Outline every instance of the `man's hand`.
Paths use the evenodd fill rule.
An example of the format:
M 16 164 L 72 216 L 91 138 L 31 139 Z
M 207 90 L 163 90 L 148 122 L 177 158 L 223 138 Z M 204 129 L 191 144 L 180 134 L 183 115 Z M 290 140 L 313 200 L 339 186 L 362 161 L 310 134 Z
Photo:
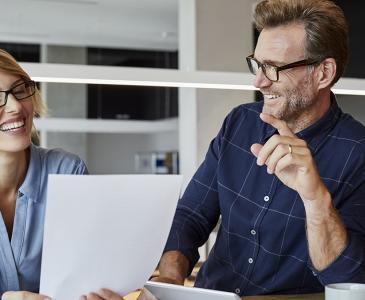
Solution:
M 2 295 L 1 300 L 51 300 L 51 298 L 47 296 L 39 294 L 37 294 L 25 291 L 10 291 L 6 292 Z
M 303 201 L 314 200 L 321 200 L 326 193 L 327 189 L 321 179 L 317 170 L 314 160 L 308 147 L 305 141 L 299 138 L 293 133 L 285 122 L 267 114 L 261 113 L 260 118 L 265 122 L 271 125 L 278 130 L 279 134 L 271 137 L 264 145 L 258 144 L 254 144 L 250 147 L 252 152 L 257 158 L 257 164 L 261 166 L 265 164 L 267 167 L 267 172 L 271 174 L 275 174 L 285 185 L 297 191 L 301 197 Z
M 183 285 L 184 281 L 187 276 L 189 266 L 189 262 L 187 258 L 179 251 L 169 251 L 164 253 L 160 260 L 159 267 L 159 271 L 160 275 L 151 279 L 153 281 L 174 284 L 179 285 Z M 147 289 L 143 289 L 138 299 L 139 300 L 157 300 Z
M 252 144 L 251 149 L 252 153 L 256 156 L 258 165 L 266 165 L 269 173 L 273 173 L 287 186 L 297 191 L 303 201 L 306 213 L 306 224 L 309 255 L 310 255 L 313 265 L 318 270 L 323 270 L 332 263 L 345 248 L 347 241 L 347 234 L 346 229 L 341 219 L 333 205 L 330 193 L 321 179 L 310 151 L 307 146 L 305 141 L 301 140 L 291 131 L 286 122 L 269 115 L 261 113 L 260 117 L 263 121 L 271 125 L 278 130 L 279 134 L 272 137 L 263 145 L 257 144 Z

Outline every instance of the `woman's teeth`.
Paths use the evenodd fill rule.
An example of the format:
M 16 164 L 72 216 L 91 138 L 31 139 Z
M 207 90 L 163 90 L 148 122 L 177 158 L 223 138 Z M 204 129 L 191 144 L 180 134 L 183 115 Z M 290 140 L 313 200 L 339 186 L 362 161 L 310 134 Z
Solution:
M 0 126 L 0 130 L 3 131 L 8 131 L 16 129 L 23 127 L 25 123 L 23 122 L 25 121 L 17 121 L 19 122 L 7 123 L 3 124 Z

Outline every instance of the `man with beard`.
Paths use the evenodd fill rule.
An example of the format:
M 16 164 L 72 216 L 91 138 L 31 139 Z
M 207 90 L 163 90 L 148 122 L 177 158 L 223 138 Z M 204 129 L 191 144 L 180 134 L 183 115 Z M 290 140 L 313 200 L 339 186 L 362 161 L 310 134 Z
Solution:
M 204 244 L 220 219 L 220 225 L 215 245 L 198 273 L 195 286 L 233 292 L 241 296 L 264 294 L 292 294 L 322 292 L 325 284 L 337 282 L 365 282 L 365 127 L 350 116 L 342 112 L 331 89 L 343 73 L 348 53 L 346 20 L 341 9 L 329 0 L 266 0 L 259 3 L 255 10 L 255 21 L 260 34 L 254 54 L 246 57 L 250 70 L 255 76 L 254 85 L 264 94 L 263 102 L 240 105 L 227 116 L 219 133 L 211 143 L 204 161 L 198 169 L 179 202 L 167 244 L 159 266 L 160 275 L 153 280 L 182 284 L 199 258 L 198 247 Z
M 240 295 L 312 293 L 322 291 L 325 284 L 337 282 L 365 282 L 365 127 L 350 116 L 342 112 L 331 89 L 343 73 L 348 54 L 348 29 L 342 10 L 330 0 L 266 0 L 259 3 L 255 10 L 255 22 L 260 34 L 254 54 L 246 57 L 250 70 L 255 76 L 254 85 L 264 94 L 263 102 L 240 105 L 227 116 L 219 133 L 211 143 L 204 161 L 198 169 L 179 202 L 169 238 L 159 266 L 160 276 L 154 280 L 182 284 L 198 260 L 198 247 L 204 244 L 221 217 L 221 222 L 214 247 L 199 271 L 195 286 L 233 292 Z

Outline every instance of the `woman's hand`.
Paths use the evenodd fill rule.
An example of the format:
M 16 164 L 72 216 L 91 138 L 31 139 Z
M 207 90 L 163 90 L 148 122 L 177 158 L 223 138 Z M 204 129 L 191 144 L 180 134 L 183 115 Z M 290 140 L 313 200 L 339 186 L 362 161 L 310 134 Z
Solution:
M 135 299 L 142 300 L 159 300 L 151 294 L 148 290 L 144 289 L 141 291 L 136 291 L 127 295 L 126 298 L 121 297 L 120 295 L 110 290 L 106 289 L 102 289 L 95 293 L 90 293 L 86 295 L 82 295 L 79 300 L 137 300 Z
M 25 291 L 10 291 L 6 292 L 2 295 L 1 300 L 51 300 L 51 298 L 47 296 L 39 294 L 37 294 Z
M 99 293 L 93 293 L 93 292 L 86 295 L 82 295 L 80 298 L 80 300 L 123 300 L 125 299 L 118 294 L 110 290 L 106 289 L 101 289 L 97 292 Z

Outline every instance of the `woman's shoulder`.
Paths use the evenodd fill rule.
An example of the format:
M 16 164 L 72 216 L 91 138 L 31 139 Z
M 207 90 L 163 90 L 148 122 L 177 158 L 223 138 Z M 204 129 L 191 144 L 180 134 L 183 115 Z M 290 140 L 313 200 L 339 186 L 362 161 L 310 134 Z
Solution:
M 85 164 L 83 160 L 77 155 L 64 150 L 59 148 L 50 149 L 39 147 L 40 146 L 31 145 L 31 160 L 37 161 L 50 172 L 54 173 L 67 174 L 83 174 L 87 173 L 87 169 Z

